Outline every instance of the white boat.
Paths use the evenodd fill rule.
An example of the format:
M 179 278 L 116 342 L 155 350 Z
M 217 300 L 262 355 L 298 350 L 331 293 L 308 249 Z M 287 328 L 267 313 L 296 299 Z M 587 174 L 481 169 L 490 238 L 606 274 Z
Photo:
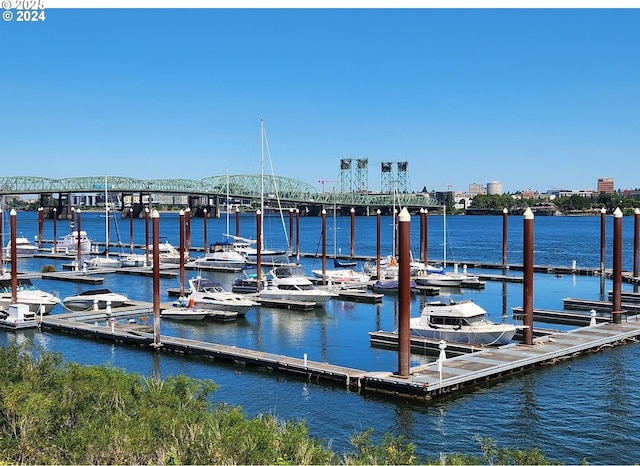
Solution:
M 49 314 L 54 306 L 60 303 L 60 299 L 55 295 L 41 290 L 34 285 L 29 278 L 17 278 L 17 304 L 25 304 L 29 306 L 29 311 L 38 314 L 40 313 L 40 305 L 44 306 L 42 310 L 43 314 Z M 11 278 L 2 278 L 0 281 L 0 307 L 7 309 L 11 303 L 12 297 L 12 289 Z
M 38 247 L 34 245 L 25 237 L 16 237 L 16 254 L 18 258 L 23 257 L 32 257 L 38 249 Z M 4 250 L 4 256 L 7 260 L 11 258 L 11 246 L 12 244 L 11 239 L 7 244 Z
M 226 311 L 237 312 L 237 316 L 244 316 L 251 308 L 260 305 L 257 302 L 239 294 L 225 290 L 221 284 L 212 280 L 204 279 L 198 276 L 189 280 L 189 290 L 188 301 L 197 307 L 213 311 Z
M 95 256 L 90 258 L 83 261 L 83 264 L 89 269 L 113 268 L 117 268 L 121 267 L 121 263 L 119 259 L 115 257 L 103 256 Z
M 146 259 L 145 255 L 135 254 L 129 254 L 120 257 L 120 265 L 123 267 L 141 267 L 146 265 Z
M 370 283 L 371 279 L 368 273 L 355 271 L 353 268 L 347 268 L 333 267 L 335 268 L 325 270 L 324 276 L 327 281 L 335 284 L 355 286 L 357 285 L 366 286 Z M 322 279 L 323 277 L 322 269 L 313 269 L 312 274 L 317 278 Z
M 159 243 L 158 252 L 159 250 L 159 259 L 161 263 L 179 264 L 181 258 L 180 251 L 172 245 L 165 239 L 164 241 Z M 151 263 L 153 259 L 153 245 L 149 245 L 149 259 Z M 184 251 L 184 260 L 187 261 L 189 257 L 188 251 Z
M 426 271 L 418 274 L 413 278 L 418 286 L 459 287 L 465 278 L 462 274 L 450 274 L 444 270 L 440 272 L 430 272 Z
M 246 257 L 237 252 L 234 247 L 234 244 L 230 242 L 217 242 L 209 245 L 209 249 L 203 257 L 196 258 L 193 262 L 194 265 L 206 267 L 209 266 L 214 266 L 218 267 L 227 265 L 230 266 L 243 266 L 247 261 Z
M 315 302 L 317 306 L 324 306 L 327 301 L 332 298 L 338 296 L 338 294 L 317 287 L 306 277 L 302 266 L 290 264 L 290 265 L 276 267 L 269 272 L 271 279 L 270 284 L 260 291 L 259 297 L 265 299 L 286 300 L 308 302 Z
M 72 231 L 68 234 L 63 236 L 56 241 L 56 252 L 71 254 L 77 253 L 78 245 L 78 231 Z M 91 252 L 92 242 L 88 236 L 86 231 L 82 230 L 80 233 L 80 241 L 81 253 L 88 254 Z
M 209 312 L 208 310 L 194 307 L 184 306 L 180 303 L 176 302 L 171 308 L 162 309 L 160 313 L 161 318 L 176 320 L 202 320 L 208 316 Z
M 113 308 L 125 305 L 128 301 L 128 297 L 125 295 L 113 292 L 108 289 L 97 289 L 95 290 L 89 290 L 63 299 L 62 303 L 64 307 L 71 311 L 85 311 L 92 310 L 95 302 L 97 304 L 99 309 L 106 309 L 108 303 Z
M 509 324 L 494 323 L 486 318 L 486 311 L 481 307 L 470 300 L 445 302 L 437 301 L 427 303 L 422 309 L 420 317 L 410 319 L 410 331 L 412 335 L 453 342 L 486 346 L 491 345 L 505 345 L 511 341 L 520 326 Z

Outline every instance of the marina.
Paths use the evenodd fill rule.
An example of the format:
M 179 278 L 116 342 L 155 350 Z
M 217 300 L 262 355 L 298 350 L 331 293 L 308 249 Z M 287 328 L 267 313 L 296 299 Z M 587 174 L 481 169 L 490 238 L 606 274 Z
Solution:
M 411 400 L 413 416 L 423 417 L 422 408 L 440 400 L 455 410 L 457 397 L 464 393 L 465 399 L 475 400 L 474 390 L 490 390 L 498 396 L 506 389 L 530 378 L 544 380 L 546 368 L 571 364 L 574 368 L 582 366 L 582 362 L 611 352 L 611 338 L 626 342 L 636 341 L 633 331 L 616 330 L 612 337 L 608 315 L 598 315 L 598 325 L 608 330 L 590 331 L 601 336 L 583 345 L 584 336 L 572 335 L 574 327 L 589 329 L 588 322 L 547 324 L 534 315 L 535 355 L 527 354 L 510 365 L 499 358 L 505 348 L 464 348 L 460 345 L 448 345 L 441 383 L 438 368 L 439 341 L 412 341 L 410 377 L 400 377 L 395 373 L 398 363 L 392 332 L 397 326 L 397 295 L 387 294 L 372 303 L 347 300 L 336 296 L 322 308 L 313 307 L 303 311 L 269 306 L 264 303 L 238 321 L 176 321 L 161 319 L 162 348 L 150 347 L 152 317 L 151 272 L 128 275 L 115 271 L 88 272 L 86 277 L 100 277 L 104 281 L 99 286 L 117 291 L 127 289 L 135 305 L 120 309 L 131 314 L 91 314 L 86 321 L 74 321 L 59 309 L 43 319 L 41 328 L 32 338 L 45 341 L 48 348 L 62 350 L 66 358 L 97 362 L 115 358 L 119 366 L 146 373 L 157 365 L 163 376 L 176 372 L 201 376 L 210 372 L 222 385 L 221 397 L 246 405 L 250 413 L 267 409 L 287 392 L 293 404 L 277 408 L 284 413 L 305 412 L 313 435 L 332 435 L 314 420 L 318 414 L 301 405 L 306 399 L 297 397 L 296 383 L 303 385 L 315 399 L 330 397 L 326 404 L 348 402 L 367 414 L 364 424 L 377 426 L 376 415 L 403 402 L 394 400 Z M 438 299 L 470 297 L 489 311 L 494 319 L 518 322 L 516 308 L 522 304 L 520 275 L 511 264 L 494 274 L 474 269 L 474 274 L 494 276 L 483 289 L 438 289 Z M 536 309 L 557 309 L 558 314 L 565 313 L 562 300 L 568 296 L 580 296 L 593 301 L 609 300 L 601 291 L 599 275 L 578 274 L 562 275 L 545 272 L 536 274 Z M 94 285 L 72 281 L 73 271 L 66 271 L 69 280 L 40 280 L 39 285 L 55 282 L 62 298 Z M 456 367 L 458 356 L 465 357 L 482 353 L 492 364 L 485 372 Z M 39 277 L 38 269 L 52 261 L 45 257 L 21 259 L 24 275 Z M 171 275 L 160 279 L 162 298 L 178 288 L 179 269 L 172 264 Z M 215 278 L 227 286 L 233 282 L 234 273 L 188 270 L 185 276 L 190 278 L 196 273 Z M 416 314 L 420 304 L 435 297 L 414 292 L 411 298 L 412 315 Z M 387 345 L 377 346 L 370 337 L 374 334 L 390 336 Z M 521 337 L 517 334 L 504 357 L 516 360 L 511 348 L 520 346 Z M 348 426 L 332 416 L 331 431 L 336 428 L 350 430 Z M 306 270 L 319 267 L 312 259 L 300 259 Z M 302 228 L 317 229 L 316 219 L 305 219 Z M 413 433 L 410 437 L 418 440 L 419 448 L 428 450 L 429 446 Z M 83 351 L 96 345 L 109 351 Z M 636 325 L 632 315 L 622 325 Z M 108 319 L 117 319 L 112 333 Z M 562 349 L 551 343 L 557 339 L 562 342 Z M 479 368 L 481 359 L 468 363 Z M 354 401 L 349 395 L 357 395 L 361 401 Z M 612 288 L 608 280 L 604 289 Z M 625 346 L 633 351 L 633 343 Z M 163 309 L 171 302 L 162 302 Z

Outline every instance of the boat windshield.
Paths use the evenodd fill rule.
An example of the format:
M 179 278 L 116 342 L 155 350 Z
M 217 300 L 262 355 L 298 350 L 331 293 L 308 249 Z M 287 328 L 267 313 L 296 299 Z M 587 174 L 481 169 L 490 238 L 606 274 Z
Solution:
M 471 326 L 483 324 L 487 322 L 484 316 L 482 315 L 475 315 L 477 316 L 472 316 L 468 317 L 465 319 L 463 319 L 463 325 L 466 325 Z

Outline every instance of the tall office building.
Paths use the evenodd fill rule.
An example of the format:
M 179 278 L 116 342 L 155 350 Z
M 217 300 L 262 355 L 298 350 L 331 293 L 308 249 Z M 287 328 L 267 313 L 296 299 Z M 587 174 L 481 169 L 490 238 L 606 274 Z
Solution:
M 612 178 L 598 178 L 597 185 L 597 192 L 600 193 L 613 193 L 614 191 L 614 179 Z

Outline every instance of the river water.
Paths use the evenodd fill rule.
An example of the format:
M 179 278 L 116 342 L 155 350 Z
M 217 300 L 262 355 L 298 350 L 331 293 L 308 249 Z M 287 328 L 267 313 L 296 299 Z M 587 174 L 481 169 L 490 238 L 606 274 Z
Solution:
M 561 362 L 439 400 L 420 402 L 367 393 L 359 394 L 337 386 L 306 383 L 267 371 L 59 334 L 24 330 L 20 333 L 0 332 L 0 343 L 29 340 L 47 350 L 61 352 L 66 360 L 86 364 L 107 364 L 147 376 L 181 374 L 214 380 L 221 387 L 212 395 L 212 401 L 242 406 L 248 416 L 269 412 L 283 419 L 304 419 L 312 436 L 320 438 L 338 452 L 348 449 L 349 436 L 372 426 L 378 437 L 388 431 L 417 444 L 419 454 L 436 458 L 440 452 L 480 453 L 474 436 L 493 437 L 501 447 L 540 448 L 549 459 L 575 464 L 585 459 L 593 464 L 636 463 L 640 458 L 634 447 L 640 424 L 635 408 L 640 405 L 640 346 L 633 343 Z M 162 321 L 162 333 L 302 358 L 373 371 L 397 371 L 397 352 L 370 347 L 368 331 L 396 329 L 397 303 L 395 296 L 386 296 L 381 304 L 373 305 L 330 300 L 324 308 L 309 313 L 266 308 L 252 309 L 244 319 L 229 323 L 211 322 L 189 323 Z M 590 217 L 536 217 L 534 221 L 534 264 L 599 268 L 600 256 L 600 216 Z M 447 216 L 447 262 L 500 263 L 502 259 L 502 216 Z M 536 274 L 534 280 L 534 307 L 562 310 L 562 298 L 602 299 L 600 279 L 591 276 Z M 488 282 L 485 289 L 440 293 L 457 298 L 472 299 L 485 308 L 494 320 L 511 320 L 511 308 L 522 305 L 522 285 Z M 103 285 L 137 300 L 152 301 L 152 284 L 149 278 L 107 274 Z M 376 217 L 357 217 L 355 229 L 355 255 L 376 255 Z M 320 218 L 302 217 L 299 225 L 302 252 L 320 251 Z M 508 263 L 522 264 L 522 216 L 508 218 Z M 332 254 L 334 230 L 338 252 L 350 251 L 350 219 L 338 217 L 334 225 L 330 217 L 327 249 Z M 445 240 L 442 216 L 429 216 L 429 259 L 442 260 Z M 89 285 L 34 279 L 36 286 L 64 297 L 88 289 Z M 267 247 L 285 246 L 282 221 L 276 216 L 264 216 Z M 104 217 L 95 212 L 82 212 L 81 226 L 97 241 L 105 240 Z M 632 270 L 634 218 L 623 219 L 623 270 Z M 179 218 L 176 212 L 160 214 L 160 235 L 179 245 Z M 18 212 L 17 231 L 33 240 L 38 231 L 36 213 Z M 221 240 L 228 224 L 224 217 L 207 221 L 208 241 Z M 51 263 L 61 270 L 62 261 L 36 258 L 19 260 L 19 269 L 36 271 Z M 111 240 L 129 245 L 129 219 L 111 225 Z M 382 252 L 391 253 L 393 218 L 382 217 Z M 204 233 L 203 220 L 195 217 L 191 221 L 191 245 L 202 247 Z M 255 238 L 254 215 L 242 215 L 240 234 Z M 607 217 L 606 268 L 611 268 L 613 218 Z M 145 220 L 134 220 L 134 243 L 145 244 Z M 420 217 L 412 217 L 412 250 L 418 255 Z M 161 279 L 161 298 L 170 301 L 165 289 L 179 287 L 178 279 Z M 229 285 L 236 275 L 202 273 Z M 44 239 L 53 239 L 53 220 L 44 220 Z M 412 297 L 411 316 L 418 316 L 423 297 Z M 302 259 L 307 271 L 321 266 L 319 259 Z M 411 355 L 411 366 L 428 362 L 427 356 Z M 68 221 L 57 221 L 58 237 L 68 230 Z M 5 211 L 4 226 L 6 245 L 9 221 Z M 231 219 L 231 233 L 235 233 L 235 219 Z M 54 308 L 53 314 L 66 312 L 61 308 Z M 611 281 L 605 281 L 605 290 L 611 289 Z M 631 285 L 623 284 L 623 289 L 632 291 Z M 289 228 L 288 214 L 283 223 Z

